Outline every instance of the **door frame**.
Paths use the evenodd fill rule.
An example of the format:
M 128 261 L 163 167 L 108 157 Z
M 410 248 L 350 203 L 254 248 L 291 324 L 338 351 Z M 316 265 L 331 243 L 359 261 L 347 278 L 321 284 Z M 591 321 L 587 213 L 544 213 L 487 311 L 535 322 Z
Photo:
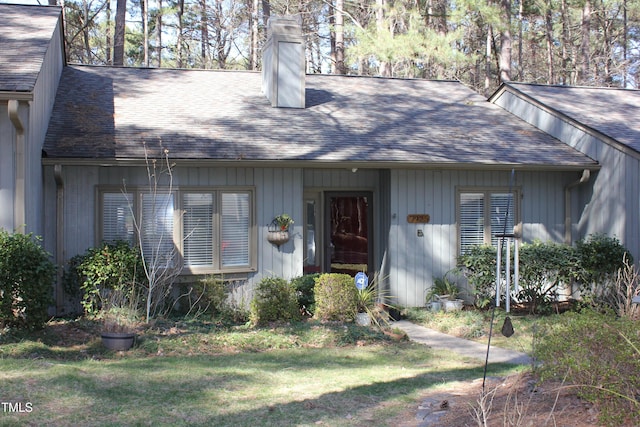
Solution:
M 323 263 L 322 268 L 324 272 L 331 272 L 331 226 L 330 222 L 331 218 L 331 198 L 336 197 L 366 197 L 367 201 L 367 274 L 370 275 L 374 272 L 374 230 L 374 214 L 373 201 L 374 192 L 370 190 L 345 190 L 343 191 L 325 191 L 322 198 L 324 206 L 323 205 L 322 225 L 324 229 L 323 240 Z

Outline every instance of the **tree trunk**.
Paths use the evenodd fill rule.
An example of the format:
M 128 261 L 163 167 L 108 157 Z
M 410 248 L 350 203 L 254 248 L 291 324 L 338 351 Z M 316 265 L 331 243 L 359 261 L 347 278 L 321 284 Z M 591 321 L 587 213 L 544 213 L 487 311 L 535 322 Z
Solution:
M 263 21 L 264 28 L 266 29 L 267 27 L 268 21 L 270 17 L 270 1 L 268 0 L 262 0 Z
M 584 84 L 588 81 L 589 68 L 590 46 L 591 9 L 590 0 L 586 0 L 582 11 L 581 36 L 581 64 L 579 74 L 579 83 Z
M 562 34 L 562 75 L 563 85 L 571 84 L 572 80 L 571 75 L 569 68 L 570 62 L 569 52 L 568 50 L 570 46 L 569 27 L 569 17 L 567 9 L 567 5 L 566 0 L 562 0 L 561 3 Z
M 344 16 L 343 12 L 344 6 L 344 0 L 336 0 L 335 15 L 335 46 L 336 70 L 337 74 L 346 74 L 346 70 L 344 62 Z
M 184 46 L 183 26 L 184 4 L 184 0 L 178 0 L 177 21 L 178 21 L 177 26 L 177 68 L 184 68 Z
M 208 21 L 206 0 L 200 0 L 201 12 L 201 20 L 200 24 L 201 36 L 201 56 L 202 68 L 204 69 L 208 68 L 208 62 L 210 55 L 208 54 L 209 48 Z
M 112 52 L 111 46 L 112 48 L 111 30 L 112 26 L 111 15 L 111 11 L 110 0 L 106 4 L 106 18 L 105 41 L 105 45 L 106 65 L 113 65 L 111 54 Z
M 546 7 L 545 18 L 546 38 L 547 52 L 548 72 L 548 76 L 547 80 L 548 84 L 555 84 L 554 68 L 553 59 L 553 28 L 551 4 L 547 4 Z
M 376 7 L 377 5 L 376 14 L 376 23 L 378 31 L 386 31 L 385 24 L 385 9 L 387 2 L 386 0 L 376 0 Z M 379 75 L 383 77 L 391 77 L 391 67 L 389 63 L 383 60 L 380 60 L 379 67 Z
M 485 71 L 484 94 L 485 96 L 489 96 L 490 83 L 491 79 L 491 62 L 492 50 L 491 48 L 493 35 L 492 34 L 492 27 L 489 25 L 487 33 L 486 45 L 485 62 Z
M 115 29 L 114 38 L 114 44 L 113 55 L 114 53 L 113 64 L 116 66 L 124 66 L 124 54 L 125 32 L 126 6 L 126 0 L 117 0 L 116 7 Z
M 258 12 L 259 4 L 259 0 L 251 0 L 251 15 L 250 19 L 251 37 L 251 46 L 249 70 L 256 70 L 258 66 L 258 54 L 259 26 Z
M 143 62 L 145 67 L 149 67 L 149 49 L 148 12 L 148 0 L 143 0 L 140 2 L 141 12 L 142 25 L 143 39 Z
M 512 44 L 512 40 L 510 32 L 511 20 L 511 0 L 501 0 L 501 6 L 502 22 L 503 28 L 500 35 L 500 53 L 499 57 L 500 73 L 500 81 L 505 82 L 511 80 L 511 66 Z
M 156 44 L 157 66 L 160 68 L 162 65 L 162 27 L 163 9 L 162 0 L 157 0 L 158 8 L 158 12 L 156 18 Z

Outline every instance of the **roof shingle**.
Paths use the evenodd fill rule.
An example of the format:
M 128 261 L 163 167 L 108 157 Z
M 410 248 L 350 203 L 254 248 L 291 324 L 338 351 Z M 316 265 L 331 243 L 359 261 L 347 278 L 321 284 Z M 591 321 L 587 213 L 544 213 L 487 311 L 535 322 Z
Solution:
M 153 150 L 162 144 L 174 159 L 196 159 L 276 161 L 363 162 L 415 164 L 520 165 L 587 167 L 595 166 L 596 162 L 503 110 L 458 82 L 319 75 L 306 75 L 306 109 L 274 109 L 261 93 L 261 75 L 255 72 L 234 71 L 187 70 L 68 66 L 63 72 L 44 148 L 49 158 L 135 159 L 144 157 L 145 145 Z
M 0 4 L 0 91 L 19 92 L 29 92 L 33 90 L 48 47 L 61 14 L 61 8 L 56 6 L 52 7 L 47 6 Z

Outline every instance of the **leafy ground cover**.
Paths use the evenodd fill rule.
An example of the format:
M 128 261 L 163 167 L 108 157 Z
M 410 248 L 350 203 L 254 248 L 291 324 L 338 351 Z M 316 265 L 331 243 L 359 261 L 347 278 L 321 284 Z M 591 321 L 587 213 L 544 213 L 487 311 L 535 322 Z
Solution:
M 385 426 L 399 417 L 414 420 L 416 403 L 424 393 L 461 381 L 471 381 L 483 376 L 483 364 L 446 352 L 438 351 L 369 329 L 350 324 L 306 322 L 257 328 L 243 326 L 227 327 L 205 322 L 159 322 L 141 331 L 137 345 L 129 352 L 107 352 L 100 344 L 96 324 L 83 320 L 50 322 L 42 331 L 26 335 L 3 333 L 0 338 L 0 425 L 52 425 L 56 426 L 129 425 L 303 426 L 311 425 L 350 426 L 360 425 Z M 504 376 L 520 371 L 515 366 L 492 365 L 490 376 Z

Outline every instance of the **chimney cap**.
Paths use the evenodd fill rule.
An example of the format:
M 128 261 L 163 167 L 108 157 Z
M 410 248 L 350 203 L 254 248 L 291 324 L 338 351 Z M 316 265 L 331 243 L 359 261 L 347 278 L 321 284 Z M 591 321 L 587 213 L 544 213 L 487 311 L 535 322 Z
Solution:
M 301 15 L 297 14 L 296 15 L 276 16 L 272 16 L 268 19 L 267 26 L 267 38 L 271 38 L 274 34 L 281 35 L 285 35 L 302 36 L 302 19 Z

